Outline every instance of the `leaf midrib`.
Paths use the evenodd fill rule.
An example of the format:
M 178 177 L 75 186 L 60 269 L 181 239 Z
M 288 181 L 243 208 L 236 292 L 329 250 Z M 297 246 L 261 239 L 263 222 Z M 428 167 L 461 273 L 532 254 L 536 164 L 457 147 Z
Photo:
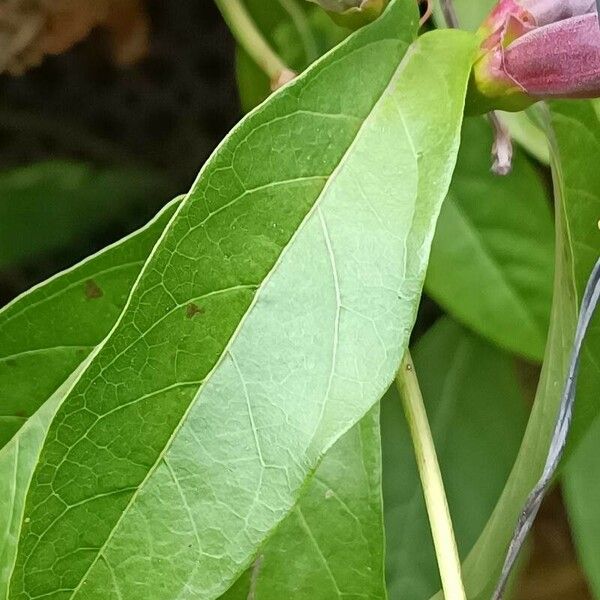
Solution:
M 49 347 L 29 349 L 12 354 L 0 357 L 0 364 L 21 357 L 47 353 L 51 353 L 55 351 L 68 350 L 89 350 L 93 349 L 94 345 L 58 345 Z

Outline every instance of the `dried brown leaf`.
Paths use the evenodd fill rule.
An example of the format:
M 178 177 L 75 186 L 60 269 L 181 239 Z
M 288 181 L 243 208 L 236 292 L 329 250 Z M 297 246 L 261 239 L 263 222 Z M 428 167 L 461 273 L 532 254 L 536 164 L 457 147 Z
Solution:
M 0 5 L 0 71 L 17 75 L 40 63 L 46 55 L 60 54 L 88 36 L 93 29 L 102 28 L 108 31 L 111 40 L 114 59 L 119 64 L 131 64 L 144 55 L 148 44 L 148 20 L 141 0 L 4 0 Z

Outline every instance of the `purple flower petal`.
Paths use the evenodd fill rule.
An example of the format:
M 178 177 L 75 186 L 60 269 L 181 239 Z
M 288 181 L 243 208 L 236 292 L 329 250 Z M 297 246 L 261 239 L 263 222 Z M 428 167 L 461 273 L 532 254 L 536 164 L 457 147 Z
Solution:
M 510 44 L 504 51 L 502 69 L 508 78 L 529 95 L 542 98 L 551 97 L 582 98 L 600 96 L 600 33 L 597 14 L 594 13 L 573 17 L 533 29 Z

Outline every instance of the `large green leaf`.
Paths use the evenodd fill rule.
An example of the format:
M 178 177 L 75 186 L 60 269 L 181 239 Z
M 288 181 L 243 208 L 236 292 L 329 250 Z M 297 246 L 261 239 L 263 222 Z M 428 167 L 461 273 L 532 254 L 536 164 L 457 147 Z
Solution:
M 489 170 L 489 149 L 492 143 L 491 129 L 483 118 L 465 120 L 461 147 L 448 198 L 442 210 L 434 240 L 426 284 L 427 292 L 453 316 L 506 349 L 541 362 L 544 353 L 552 295 L 553 251 L 554 246 L 552 217 L 542 184 L 538 175 L 521 152 L 515 152 L 512 174 L 498 178 Z
M 100 226 L 115 220 L 127 213 L 135 205 L 143 205 L 162 196 L 165 190 L 165 182 L 155 174 L 138 170 L 116 168 L 98 169 L 82 163 L 52 161 L 0 172 L 0 269 L 22 262 L 32 262 L 45 252 L 58 250 L 74 243 L 82 243 L 85 247 L 86 237 L 98 230 Z
M 223 596 L 221 600 L 279 600 L 283 598 L 309 598 L 313 600 L 330 600 L 336 598 L 358 599 L 365 598 L 376 600 L 386 597 L 383 570 L 384 547 L 381 489 L 381 460 L 379 410 L 377 406 L 329 450 L 308 483 L 297 505 L 261 550 L 252 568 Z
M 515 524 L 527 497 L 537 482 L 545 462 L 565 382 L 577 319 L 579 300 L 598 254 L 600 233 L 597 228 L 597 216 L 600 211 L 600 200 L 589 186 L 596 177 L 600 125 L 593 123 L 594 108 L 592 103 L 578 102 L 553 102 L 550 118 L 551 129 L 554 133 L 552 159 L 556 193 L 556 220 L 557 242 L 554 295 L 549 336 L 543 368 L 535 402 L 519 454 L 499 502 L 483 533 L 464 564 L 464 573 L 470 599 L 487 600 L 494 589 Z M 599 331 L 597 325 L 589 330 L 580 367 L 577 401 L 580 411 L 592 406 L 597 395 L 598 384 L 594 382 L 598 374 L 593 365 L 594 357 L 598 355 Z M 584 427 L 580 424 L 579 435 Z
M 28 490 L 16 562 L 11 579 L 10 598 L 135 598 L 218 597 L 251 562 L 261 544 L 294 506 L 305 482 L 325 452 L 377 402 L 398 368 L 414 320 L 434 227 L 455 161 L 467 80 L 474 49 L 470 34 L 440 31 L 423 37 L 404 56 L 416 30 L 417 14 L 413 0 L 396 0 L 381 19 L 357 33 L 243 121 L 209 161 L 152 252 L 114 329 L 94 351 L 91 363 L 68 392 L 51 424 Z
M 499 497 L 516 456 L 526 421 L 525 405 L 516 375 L 515 366 L 509 356 L 447 318 L 442 318 L 420 339 L 412 352 L 423 394 L 439 459 L 460 554 L 465 556 L 477 539 Z M 427 598 L 439 588 L 439 573 L 418 473 L 409 434 L 397 393 L 393 387 L 382 401 L 382 418 L 386 531 L 386 566 L 389 596 L 393 600 L 421 600 Z
M 122 241 L 60 274 L 18 298 L 0 311 L 0 386 L 2 401 L 0 420 L 0 449 L 21 426 L 56 390 L 112 328 L 122 310 L 131 288 L 146 258 L 172 214 L 178 201 L 173 201 L 149 225 Z

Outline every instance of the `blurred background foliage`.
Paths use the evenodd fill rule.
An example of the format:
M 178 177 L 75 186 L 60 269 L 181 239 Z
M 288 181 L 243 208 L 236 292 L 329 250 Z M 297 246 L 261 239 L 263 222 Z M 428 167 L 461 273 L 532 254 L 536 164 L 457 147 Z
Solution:
M 86 17 L 69 14 L 68 26 L 57 36 L 56 14 L 46 15 L 33 1 L 25 12 L 0 15 L 0 158 L 0 301 L 3 305 L 25 289 L 129 233 L 152 217 L 167 201 L 188 189 L 205 159 L 238 119 L 270 94 L 269 81 L 243 50 L 237 48 L 214 5 L 207 0 L 130 0 L 116 9 L 112 1 L 82 3 Z M 462 557 L 472 548 L 502 489 L 515 459 L 535 392 L 550 316 L 554 255 L 552 187 L 547 146 L 534 112 L 502 116 L 517 143 L 513 173 L 502 180 L 489 173 L 491 134 L 483 118 L 467 119 L 457 169 L 438 227 L 424 297 L 414 334 L 415 356 L 442 465 Z M 438 589 L 437 570 L 418 479 L 399 402 L 391 391 L 382 402 L 383 453 L 390 599 L 425 600 Z M 512 595 L 515 600 L 559 599 L 580 600 L 592 598 L 575 553 L 559 485 L 545 503 Z M 299 72 L 349 34 L 333 23 L 319 7 L 301 0 L 246 0 L 247 8 L 266 39 L 292 69 Z M 596 461 L 580 457 L 565 481 L 576 531 L 600 531 L 586 509 L 600 497 L 600 491 L 587 486 L 585 472 L 600 468 Z M 463 26 L 474 29 L 493 1 L 456 0 Z M 580 548 L 590 579 L 599 590 L 600 568 L 593 543 L 583 535 Z M 15 31 L 28 33 L 29 47 L 14 47 Z M 588 457 L 593 456 L 597 426 L 586 439 Z
M 114 59 L 111 34 L 104 28 L 95 28 L 64 53 L 48 56 L 39 64 L 17 77 L 5 71 L 0 77 L 0 297 L 3 303 L 36 282 L 116 240 L 148 220 L 166 202 L 190 186 L 200 166 L 240 116 L 234 74 L 234 47 L 224 23 L 212 2 L 192 0 L 169 2 L 154 0 L 142 5 L 149 29 L 147 45 L 134 65 L 124 66 Z M 8 28 L 5 15 L 0 15 L 0 44 Z

